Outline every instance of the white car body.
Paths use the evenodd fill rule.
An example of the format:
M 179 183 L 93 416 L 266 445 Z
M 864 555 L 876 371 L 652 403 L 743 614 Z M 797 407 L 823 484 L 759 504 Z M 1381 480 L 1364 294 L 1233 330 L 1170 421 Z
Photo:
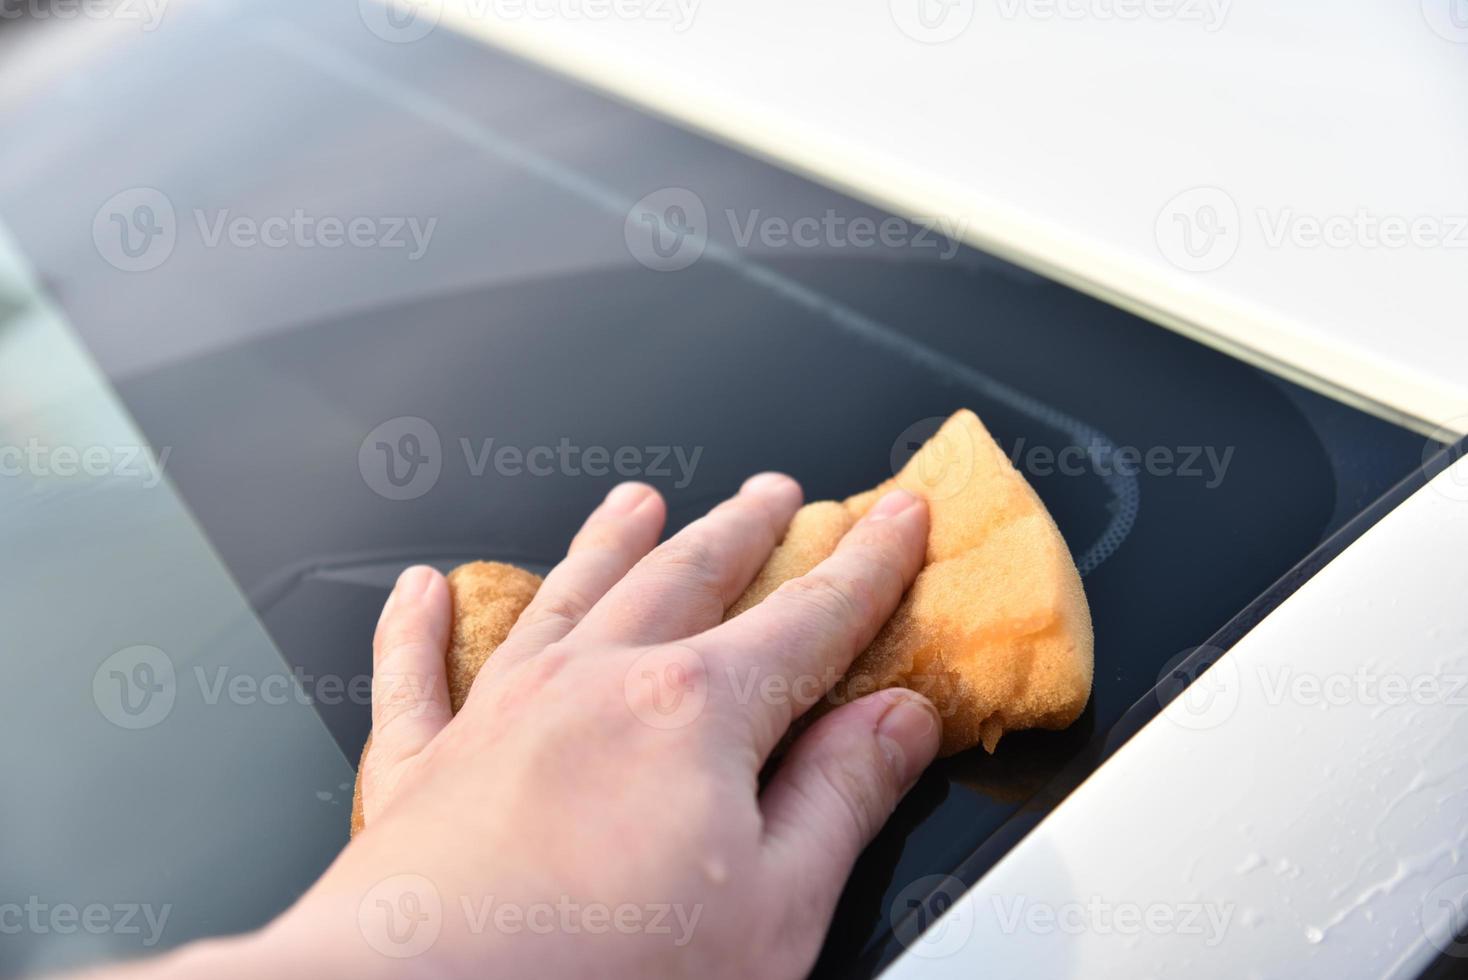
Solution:
M 765 0 L 629 5 L 627 16 L 492 16 L 492 5 L 446 0 L 419 13 L 909 217 L 947 221 L 958 237 L 1337 398 L 1448 441 L 1468 430 L 1468 331 L 1462 330 L 1468 242 L 1468 130 L 1461 111 L 1468 23 L 1448 2 L 1319 7 L 1242 4 L 896 0 L 853 5 Z M 910 928 L 890 978 L 1159 976 L 1414 977 L 1441 955 L 1468 956 L 1458 933 L 1468 897 L 1468 766 L 1463 766 L 1467 623 L 1461 556 L 1468 545 L 1468 463 L 1446 469 L 1331 560 L 1128 743 L 968 892 L 955 878 L 932 886 L 944 914 Z

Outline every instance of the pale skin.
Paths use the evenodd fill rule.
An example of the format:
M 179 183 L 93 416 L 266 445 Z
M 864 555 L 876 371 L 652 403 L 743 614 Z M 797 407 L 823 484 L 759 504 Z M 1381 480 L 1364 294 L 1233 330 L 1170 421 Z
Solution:
M 874 637 L 922 566 L 927 530 L 926 504 L 898 490 L 882 500 L 818 568 L 726 623 L 723 615 L 766 560 L 801 502 L 801 488 L 787 476 L 761 473 L 733 497 L 659 546 L 666 504 L 650 486 L 624 483 L 590 516 L 511 634 L 481 672 L 461 712 L 450 712 L 444 664 L 451 619 L 450 592 L 441 574 L 422 566 L 404 571 L 382 613 L 374 643 L 373 743 L 362 774 L 367 826 L 295 905 L 257 934 L 193 944 L 154 960 L 103 971 L 103 976 L 315 977 L 801 977 L 812 967 L 852 864 L 939 749 L 939 715 L 921 694 L 892 688 L 840 706 L 799 734 L 762 787 L 758 776 L 794 720 Z

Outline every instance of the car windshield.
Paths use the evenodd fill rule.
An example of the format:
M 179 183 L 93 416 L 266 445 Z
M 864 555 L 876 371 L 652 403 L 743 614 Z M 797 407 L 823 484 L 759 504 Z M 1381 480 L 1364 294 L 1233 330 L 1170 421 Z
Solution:
M 0 971 L 29 973 L 259 925 L 300 893 L 345 841 L 354 761 L 367 734 L 371 628 L 390 582 L 406 563 L 500 559 L 542 572 L 557 560 L 581 518 L 619 478 L 647 479 L 667 495 L 673 528 L 697 516 L 757 469 L 782 469 L 801 479 L 809 499 L 840 497 L 882 481 L 955 408 L 973 407 L 1045 500 L 1083 570 L 1096 628 L 1098 669 L 1091 706 L 1072 730 L 1009 735 L 997 755 L 970 752 L 935 765 L 862 860 L 838 912 L 821 971 L 868 969 L 881 956 L 907 884 L 975 857 L 993 863 L 1023 825 L 1052 808 L 1121 718 L 1169 669 L 1345 521 L 1418 464 L 1434 443 L 964 245 L 978 234 L 931 216 L 898 218 L 444 30 L 402 45 L 369 30 L 353 4 L 179 4 L 156 31 L 81 21 L 29 24 L 16 58 L 0 57 L 0 400 L 0 616 L 12 681 L 0 693 L 6 839 L 0 867 L 12 892 L 55 903 L 144 903 L 161 923 L 138 934 L 15 936 Z

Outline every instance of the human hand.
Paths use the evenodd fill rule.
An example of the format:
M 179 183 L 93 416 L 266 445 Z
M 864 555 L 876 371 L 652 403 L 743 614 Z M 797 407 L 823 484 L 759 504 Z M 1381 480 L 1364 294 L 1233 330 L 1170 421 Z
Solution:
M 251 943 L 253 960 L 277 973 L 358 976 L 585 976 L 795 977 L 811 969 L 852 864 L 939 748 L 939 715 L 921 695 L 895 688 L 837 707 L 800 734 L 762 789 L 760 771 L 797 716 L 820 698 L 886 621 L 923 563 L 927 505 L 897 490 L 850 531 L 835 553 L 807 576 L 788 582 L 757 606 L 724 623 L 725 612 L 764 563 L 802 501 L 800 487 L 790 478 L 766 473 L 659 547 L 666 506 L 653 489 L 636 483 L 619 486 L 587 522 L 507 638 L 482 669 L 461 712 L 451 715 L 443 665 L 452 616 L 448 587 L 440 574 L 422 566 L 404 572 L 383 612 L 374 644 L 375 691 L 373 737 L 362 775 L 367 826 L 299 903 Z

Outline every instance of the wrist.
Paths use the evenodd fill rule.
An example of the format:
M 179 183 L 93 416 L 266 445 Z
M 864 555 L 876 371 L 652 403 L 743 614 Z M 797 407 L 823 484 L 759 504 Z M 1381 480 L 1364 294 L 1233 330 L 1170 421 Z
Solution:
M 334 901 L 328 896 L 315 896 L 297 905 L 259 932 L 248 937 L 235 953 L 251 964 L 247 975 L 254 978 L 265 976 L 273 980 L 317 980 L 321 977 L 349 976 L 356 980 L 438 980 L 446 975 L 434 966 L 434 958 L 419 954 L 410 946 L 401 951 L 372 933 L 370 921 L 364 925 L 355 904 Z

